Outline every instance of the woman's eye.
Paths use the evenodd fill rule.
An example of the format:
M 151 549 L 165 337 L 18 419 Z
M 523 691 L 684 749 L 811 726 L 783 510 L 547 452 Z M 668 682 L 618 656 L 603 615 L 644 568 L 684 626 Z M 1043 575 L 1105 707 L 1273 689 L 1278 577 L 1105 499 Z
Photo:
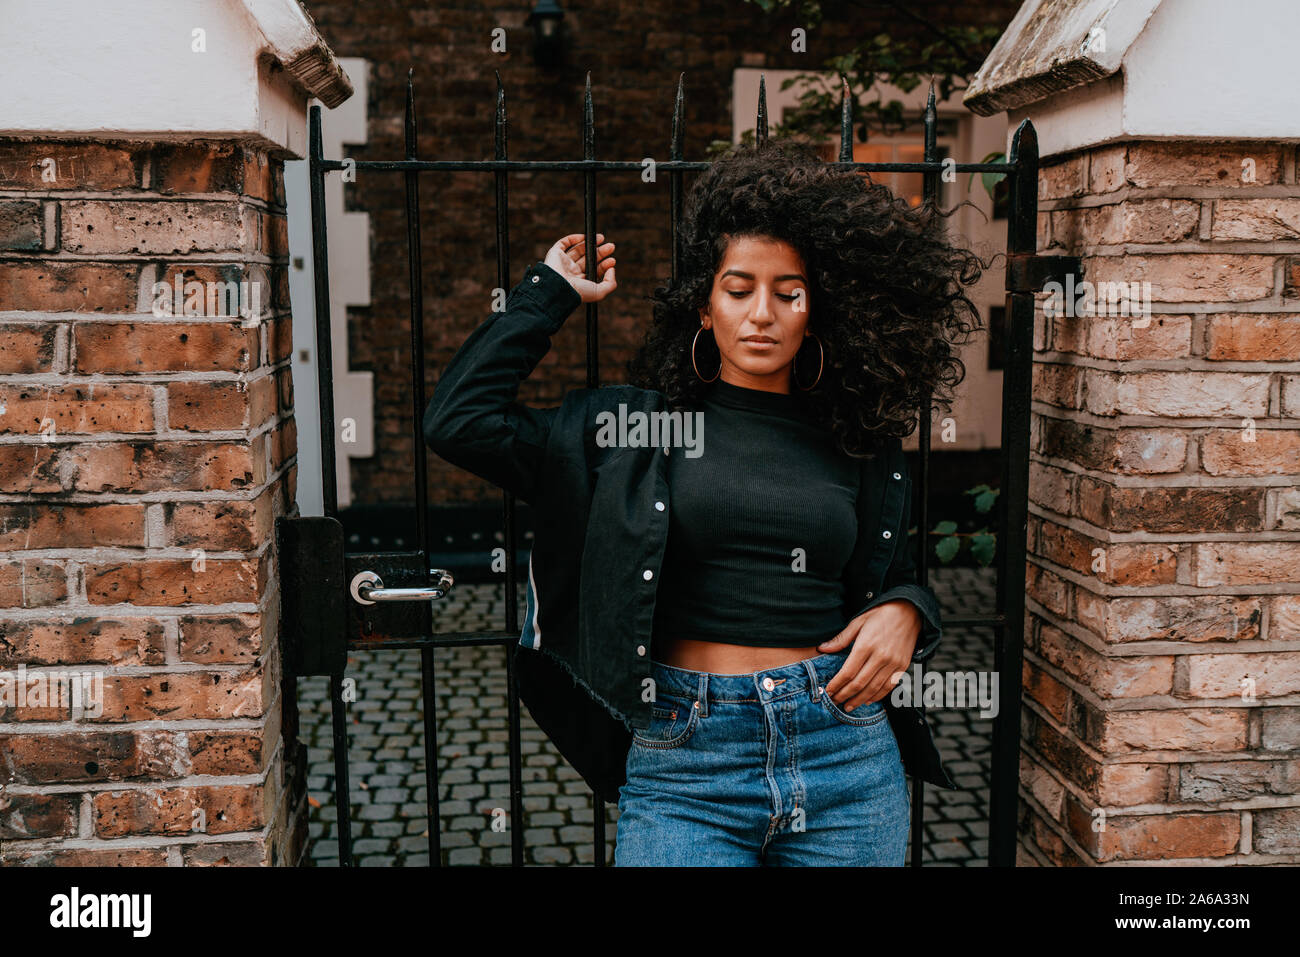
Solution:
M 776 297 L 784 301 L 791 302 L 799 298 L 798 294 L 783 294 L 777 293 Z M 727 294 L 734 298 L 742 298 L 750 293 L 748 290 L 743 291 L 727 290 Z

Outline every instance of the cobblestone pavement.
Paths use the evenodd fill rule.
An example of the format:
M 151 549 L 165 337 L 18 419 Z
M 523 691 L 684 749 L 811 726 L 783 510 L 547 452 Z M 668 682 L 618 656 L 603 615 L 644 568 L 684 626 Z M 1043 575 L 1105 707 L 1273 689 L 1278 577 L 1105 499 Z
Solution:
M 348 707 L 353 854 L 359 866 L 425 866 L 429 865 L 423 725 L 419 651 L 352 652 L 346 674 L 356 679 L 357 700 Z M 507 711 L 504 648 L 466 647 L 435 650 L 442 863 L 452 865 L 510 864 L 510 835 L 502 829 L 509 806 Z M 926 787 L 923 860 L 927 866 L 986 866 L 991 718 L 981 719 L 976 708 L 927 711 L 948 771 L 961 790 Z M 521 736 L 525 861 L 530 864 L 592 864 L 592 797 L 583 780 L 563 760 L 521 706 Z M 310 808 L 310 860 L 314 866 L 338 866 L 331 721 L 326 678 L 305 678 L 298 681 L 302 734 L 309 746 L 308 796 L 320 805 Z M 495 629 L 504 625 L 503 590 L 500 585 L 462 585 L 436 607 L 435 628 L 440 631 Z M 992 570 L 935 569 L 930 579 L 947 615 L 993 611 Z M 931 668 L 992 671 L 992 630 L 948 628 Z M 612 864 L 617 807 L 607 804 L 607 861 Z

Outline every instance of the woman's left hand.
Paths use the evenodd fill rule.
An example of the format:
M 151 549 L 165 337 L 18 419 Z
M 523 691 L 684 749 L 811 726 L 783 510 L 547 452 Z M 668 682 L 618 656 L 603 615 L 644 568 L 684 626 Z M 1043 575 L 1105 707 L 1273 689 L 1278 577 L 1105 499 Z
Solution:
M 839 634 L 818 646 L 819 652 L 830 653 L 841 651 L 852 643 L 852 648 L 842 668 L 825 686 L 825 691 L 842 710 L 850 713 L 857 705 L 872 703 L 885 697 L 897 682 L 896 676 L 905 673 L 910 664 L 923 623 L 921 614 L 914 604 L 904 599 L 896 599 L 869 609 L 853 619 Z

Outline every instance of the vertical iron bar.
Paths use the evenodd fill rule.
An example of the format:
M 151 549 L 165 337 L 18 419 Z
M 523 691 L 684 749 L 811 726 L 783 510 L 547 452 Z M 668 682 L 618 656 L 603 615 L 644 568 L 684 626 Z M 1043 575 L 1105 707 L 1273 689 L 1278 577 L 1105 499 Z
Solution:
M 918 465 L 913 485 L 914 509 L 918 517 L 918 583 L 928 587 L 929 567 L 928 526 L 928 506 L 930 477 L 930 453 L 932 438 L 932 390 L 928 390 L 919 415 L 918 444 Z M 924 802 L 925 782 L 919 778 L 913 778 L 912 845 L 911 866 L 919 868 L 922 864 L 925 808 Z M 923 118 L 924 134 L 924 161 L 928 163 L 937 161 L 937 114 L 934 85 L 932 81 Z M 923 205 L 932 209 L 937 205 L 939 180 L 937 171 L 927 170 L 923 175 Z
M 673 283 L 677 282 L 680 270 L 681 252 L 679 238 L 679 231 L 683 210 L 683 183 L 681 170 L 672 170 L 670 174 L 670 205 L 669 209 L 671 257 L 671 275 Z M 674 105 L 670 146 L 670 161 L 678 161 L 683 159 L 684 124 L 684 72 L 679 75 L 679 80 Z
M 353 867 L 350 821 L 350 793 L 347 728 L 347 711 L 343 696 L 343 674 L 330 675 L 331 714 L 335 773 L 335 798 L 340 867 Z
M 521 715 L 512 648 L 506 646 L 505 651 L 507 686 L 508 730 L 508 753 L 511 853 L 512 867 L 522 867 L 524 862 L 522 837 L 525 825 L 523 817 L 521 757 Z M 515 496 L 506 490 L 503 494 L 503 521 L 506 557 L 505 603 L 507 631 L 517 635 L 520 629 L 517 610 L 517 538 Z M 507 290 L 511 288 L 509 254 L 508 208 L 508 172 L 498 169 L 494 172 L 496 229 L 497 287 Z M 499 72 L 494 71 L 497 83 L 496 104 L 494 120 L 494 159 L 507 159 L 507 124 L 504 91 Z
M 427 574 L 429 557 L 433 550 L 428 518 L 427 485 L 427 457 L 425 453 L 422 423 L 425 399 L 424 366 L 425 362 L 422 290 L 422 261 L 418 171 L 405 172 L 411 329 L 412 425 L 417 540 Z M 408 73 L 405 132 L 407 159 L 418 159 L 418 137 L 414 104 L 413 73 L 412 68 Z
M 332 373 L 332 352 L 325 194 L 321 105 L 312 105 L 309 118 L 309 180 L 313 249 L 313 273 L 317 353 L 317 366 L 322 472 L 323 514 L 337 519 L 338 508 L 334 432 L 334 413 Z M 336 824 L 340 867 L 353 866 L 350 821 L 350 795 L 346 709 L 344 698 L 342 673 L 330 675 L 330 697 L 335 775 Z
M 596 228 L 596 175 L 593 169 L 584 172 L 584 222 L 587 278 L 594 281 L 598 278 L 596 268 L 599 258 Z M 587 303 L 586 314 L 587 352 L 587 388 L 596 388 L 599 384 L 598 351 L 598 303 Z M 595 160 L 594 129 L 594 110 L 592 97 L 590 71 L 587 71 L 584 98 L 583 121 L 583 140 L 584 160 Z
M 853 110 L 853 104 L 848 81 L 845 75 L 841 73 L 841 120 L 840 139 L 839 162 L 852 162 L 854 156 L 852 126 Z
M 587 279 L 597 280 L 597 266 L 599 259 L 596 219 L 596 182 L 594 170 L 584 171 L 584 220 Z M 599 384 L 598 348 L 598 302 L 587 303 L 586 315 L 587 349 L 587 388 L 596 388 Z M 594 866 L 602 868 L 605 864 L 606 850 L 605 803 L 601 797 L 593 793 L 593 850 Z M 590 71 L 587 71 L 584 95 L 583 122 L 583 142 L 584 160 L 595 160 L 594 114 Z
M 997 595 L 996 611 L 1006 616 L 995 650 L 995 668 L 999 678 L 999 710 L 993 727 L 990 822 L 990 866 L 1014 866 L 1017 835 L 1021 696 L 1021 671 L 1024 631 L 1028 473 L 1029 467 L 1035 303 L 1032 292 L 1010 290 L 1012 272 L 1007 270 L 1007 357 L 1003 380 L 1001 520 L 998 534 Z M 1036 254 L 1038 143 L 1033 125 L 1025 119 L 1014 134 L 1008 161 L 1013 167 L 1009 194 L 1008 253 L 1012 257 Z
M 430 647 L 421 648 L 421 686 L 426 768 L 426 814 L 428 825 L 429 867 L 441 867 L 440 838 L 441 825 L 438 763 L 439 751 L 437 739 L 436 684 L 434 649 Z
M 768 114 L 765 87 L 765 75 L 760 73 L 760 80 L 757 111 L 755 138 L 756 145 L 761 146 L 766 143 L 768 136 Z
M 406 171 L 405 180 L 411 335 L 411 372 L 413 411 L 413 452 L 416 510 L 417 541 L 427 582 L 432 543 L 428 520 L 427 487 L 427 465 L 422 426 L 424 406 L 424 357 L 421 246 L 418 171 Z M 434 649 L 425 646 L 421 651 L 422 696 L 426 769 L 426 798 L 430 867 L 441 865 L 437 723 Z M 413 68 L 408 73 L 405 112 L 405 159 L 418 159 L 418 136 L 414 103 Z

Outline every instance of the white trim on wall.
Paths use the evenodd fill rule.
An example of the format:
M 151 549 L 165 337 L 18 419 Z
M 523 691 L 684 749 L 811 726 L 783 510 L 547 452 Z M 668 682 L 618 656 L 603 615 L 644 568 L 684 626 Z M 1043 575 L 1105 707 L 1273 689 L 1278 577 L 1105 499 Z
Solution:
M 187 141 L 198 137 L 236 140 L 304 156 L 306 139 L 302 102 L 312 94 L 336 106 L 352 93 L 352 84 L 296 0 L 167 0 L 114 0 L 110 3 L 79 0 L 44 0 L 24 5 L 10 2 L 0 12 L 0 60 L 10 81 L 0 102 L 0 135 L 81 136 L 159 141 Z
M 370 235 L 368 213 L 344 210 L 344 191 L 349 187 L 338 173 L 325 177 L 325 195 L 328 235 L 336 468 L 339 507 L 346 507 L 352 500 L 349 459 L 374 455 L 373 374 L 349 370 L 347 308 L 370 305 Z M 293 313 L 293 375 L 298 443 L 297 501 L 302 515 L 323 515 L 323 508 L 316 354 L 314 283 L 307 160 L 285 163 L 285 176 L 290 252 L 290 290 Z M 339 60 L 355 83 L 357 93 L 338 108 L 321 112 L 323 149 L 328 158 L 344 157 L 346 144 L 362 144 L 367 140 L 367 104 L 368 61 L 356 57 Z M 345 420 L 352 420 L 356 433 L 352 442 L 343 442 Z

